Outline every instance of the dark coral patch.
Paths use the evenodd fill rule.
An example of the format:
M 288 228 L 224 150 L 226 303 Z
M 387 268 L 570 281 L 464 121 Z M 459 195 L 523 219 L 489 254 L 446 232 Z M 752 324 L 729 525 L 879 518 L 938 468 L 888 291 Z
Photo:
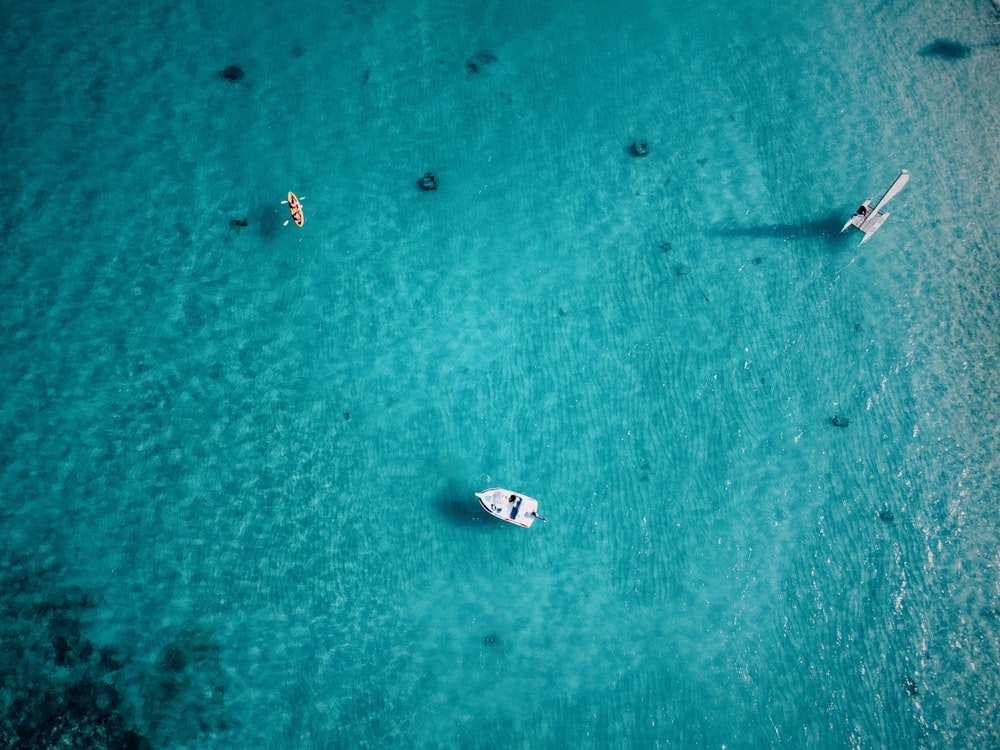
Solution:
M 236 65 L 231 65 L 218 72 L 219 77 L 231 82 L 236 82 L 242 80 L 245 76 L 243 69 Z
M 16 559 L 0 575 L 0 589 L 6 593 L 0 602 L 0 631 L 3 635 L 4 660 L 0 660 L 0 681 L 13 699 L 7 701 L 0 723 L 0 746 L 33 748 L 76 747 L 127 747 L 148 750 L 152 745 L 132 728 L 135 714 L 118 688 L 117 670 L 122 666 L 109 647 L 98 646 L 88 638 L 85 623 L 91 618 L 87 611 L 99 605 L 87 593 L 60 586 L 61 571 L 37 568 Z
M 188 628 L 181 631 L 173 641 L 165 645 L 144 681 L 145 715 L 153 744 L 166 745 L 166 740 L 190 745 L 202 735 L 220 731 L 226 727 L 225 708 L 225 678 L 221 663 L 221 648 L 208 634 L 197 628 Z

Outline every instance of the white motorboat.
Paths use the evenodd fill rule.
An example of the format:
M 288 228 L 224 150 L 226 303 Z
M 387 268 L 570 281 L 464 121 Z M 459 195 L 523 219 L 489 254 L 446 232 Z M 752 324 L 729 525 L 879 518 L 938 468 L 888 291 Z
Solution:
M 548 521 L 537 513 L 538 501 L 522 494 L 501 488 L 492 488 L 475 493 L 484 509 L 492 515 L 502 520 L 527 528 L 537 519 Z
M 854 226 L 864 233 L 861 244 L 867 241 L 881 226 L 889 215 L 888 211 L 882 211 L 886 204 L 905 187 L 910 177 L 909 172 L 904 169 L 872 210 L 871 206 L 872 198 L 868 199 L 848 221 L 843 227 L 841 231 L 845 231 L 849 226 Z

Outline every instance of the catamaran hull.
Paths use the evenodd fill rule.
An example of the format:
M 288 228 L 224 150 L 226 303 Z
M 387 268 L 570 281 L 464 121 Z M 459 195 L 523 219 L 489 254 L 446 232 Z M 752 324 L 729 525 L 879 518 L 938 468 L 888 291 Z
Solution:
M 889 201 L 904 188 L 910 178 L 908 170 L 903 170 L 873 209 L 871 207 L 871 198 L 865 201 L 860 210 L 852 216 L 840 231 L 845 231 L 851 226 L 858 228 L 864 235 L 860 244 L 864 244 L 882 225 L 891 212 L 881 210 Z

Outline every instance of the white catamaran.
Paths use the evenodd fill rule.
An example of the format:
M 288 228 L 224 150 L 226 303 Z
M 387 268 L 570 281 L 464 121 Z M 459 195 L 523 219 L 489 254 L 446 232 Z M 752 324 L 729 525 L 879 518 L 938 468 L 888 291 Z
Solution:
M 853 226 L 863 232 L 864 236 L 860 243 L 863 244 L 879 229 L 889 215 L 888 211 L 881 211 L 891 199 L 900 192 L 907 183 L 911 174 L 904 168 L 873 209 L 871 207 L 872 198 L 866 200 L 844 226 L 841 231 L 845 231 L 848 227 Z

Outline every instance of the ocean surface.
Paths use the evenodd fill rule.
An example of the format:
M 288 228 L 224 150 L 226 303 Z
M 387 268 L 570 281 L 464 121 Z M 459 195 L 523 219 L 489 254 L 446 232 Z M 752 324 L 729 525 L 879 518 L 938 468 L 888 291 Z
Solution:
M 998 748 L 1000 743 L 1000 7 L 990 0 L 552 2 L 548 0 L 384 0 L 298 3 L 83 0 L 45 3 L 2 2 L 0 93 L 0 748 Z M 534 496 L 548 521 L 524 530 L 485 515 L 472 493 L 496 485 Z M 863 200 L 879 197 L 904 167 L 913 176 L 872 241 L 839 229 Z M 303 197 L 305 226 L 288 225 L 287 191 Z M 418 189 L 425 172 L 437 176 L 437 191 Z

